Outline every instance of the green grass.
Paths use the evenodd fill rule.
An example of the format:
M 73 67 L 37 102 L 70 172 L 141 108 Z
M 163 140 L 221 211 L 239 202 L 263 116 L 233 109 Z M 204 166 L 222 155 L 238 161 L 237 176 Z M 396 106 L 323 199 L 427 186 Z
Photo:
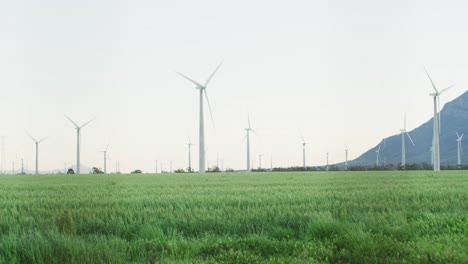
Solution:
M 444 171 L 437 174 L 430 172 L 345 172 L 224 174 L 146 175 L 79 175 L 0 176 L 0 263 L 245 263 L 468 263 L 468 177 L 465 171 Z

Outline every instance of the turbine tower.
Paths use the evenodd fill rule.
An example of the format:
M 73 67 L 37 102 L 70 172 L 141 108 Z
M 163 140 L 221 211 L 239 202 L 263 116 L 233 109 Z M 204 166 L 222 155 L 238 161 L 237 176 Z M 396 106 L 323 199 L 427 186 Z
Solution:
M 65 116 L 70 122 L 74 124 L 77 131 L 77 155 L 76 170 L 77 168 L 76 174 L 80 174 L 80 133 L 81 129 L 92 121 L 92 120 L 87 121 L 87 122 L 80 126 L 78 125 L 71 119 L 67 116 Z
M 28 134 L 31 139 L 35 142 L 36 150 L 36 157 L 35 170 L 35 174 L 38 175 L 39 173 L 39 169 L 38 165 L 39 159 L 38 161 L 39 155 L 39 143 L 40 143 L 46 139 L 47 139 L 47 137 L 40 140 L 39 141 L 35 139 L 35 138 Z
M 247 147 L 247 171 L 249 172 L 251 171 L 250 162 L 250 132 L 257 134 L 251 127 L 249 113 L 248 116 L 248 128 L 245 128 L 246 133 Z
M 457 162 L 458 160 L 457 164 L 459 168 L 461 165 L 461 161 L 462 145 L 462 139 L 464 134 L 463 134 L 460 136 L 457 131 L 456 133 L 457 137 L 456 142 L 457 140 L 457 151 L 458 157 Z
M 104 159 L 104 174 L 107 174 L 107 152 L 109 144 L 105 147 L 107 148 L 103 151 L 99 151 L 103 153 Z
M 203 97 L 204 95 L 208 106 L 212 122 L 214 123 L 211 108 L 206 90 L 209 83 L 219 68 L 222 64 L 222 61 L 210 76 L 209 76 L 204 85 L 201 84 L 186 76 L 181 73 L 177 72 L 180 75 L 195 85 L 195 89 L 199 90 L 199 100 L 200 104 L 199 115 L 199 173 L 205 173 L 205 148 L 204 125 L 203 102 Z
M 404 128 L 399 131 L 401 131 L 402 141 L 402 168 L 405 169 L 406 169 L 406 161 L 405 144 L 405 134 L 407 135 L 413 146 L 415 145 L 412 139 L 406 129 L 406 116 L 405 114 L 404 124 Z
M 380 148 L 380 144 L 377 150 L 375 150 L 376 152 L 376 167 L 380 166 L 379 165 L 379 160 Z
M 305 142 L 304 138 L 305 137 L 301 136 L 302 140 L 303 152 L 303 167 L 305 171 L 306 167 L 306 145 L 310 143 L 309 142 Z
M 433 130 L 433 155 L 434 159 L 433 168 L 434 171 L 440 171 L 440 157 L 439 138 L 439 134 L 441 126 L 440 123 L 440 98 L 439 96 L 450 88 L 454 86 L 452 85 L 439 91 L 430 76 L 426 69 L 425 70 L 425 71 L 430 81 L 432 86 L 435 91 L 435 93 L 429 93 L 431 94 L 429 95 L 433 97 L 434 107 Z

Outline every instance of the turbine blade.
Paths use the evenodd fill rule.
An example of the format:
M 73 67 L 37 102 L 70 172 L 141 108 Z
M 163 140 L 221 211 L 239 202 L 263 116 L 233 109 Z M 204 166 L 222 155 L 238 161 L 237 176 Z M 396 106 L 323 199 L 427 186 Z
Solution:
M 38 143 L 36 139 L 33 137 L 26 131 L 27 135 L 35 142 Z
M 221 62 L 214 71 L 209 77 L 206 81 L 205 83 L 205 87 L 207 87 L 208 84 L 216 73 L 220 67 L 223 63 L 223 61 L 221 61 Z
M 105 150 L 107 152 L 109 145 L 108 143 Z
M 451 88 L 455 86 L 456 85 L 452 85 L 448 87 L 443 89 L 439 92 L 439 95 L 443 93 Z
M 415 146 L 414 142 L 413 141 L 408 132 L 406 132 L 406 134 L 410 140 L 413 146 Z
M 258 135 L 254 130 L 250 128 L 250 132 L 251 130 L 255 135 L 259 136 Z
M 38 143 L 40 143 L 47 139 L 49 137 L 46 137 L 42 139 L 37 142 Z
M 463 138 L 464 134 L 463 133 L 460 137 L 460 140 Z
M 204 95 L 205 95 L 205 99 L 206 99 L 209 110 L 212 123 L 213 127 L 214 127 L 214 121 L 211 108 L 208 96 L 206 90 L 207 89 L 203 89 Z
M 242 142 L 244 142 L 246 140 L 247 136 L 247 134 L 243 137 Z M 247 131 L 247 133 L 248 133 L 248 132 Z
M 431 83 L 433 88 L 437 94 L 439 93 L 434 83 L 427 70 L 426 69 L 425 67 L 424 69 Z
M 65 116 L 66 118 L 75 125 L 76 128 L 79 128 L 79 126 L 70 118 L 66 115 Z
M 202 88 L 203 86 L 199 83 L 190 78 L 183 74 L 179 72 L 175 72 L 177 73 L 181 76 L 187 80 L 191 82 L 197 86 L 197 88 Z
M 459 132 L 456 132 L 457 138 L 460 139 L 460 137 L 458 133 Z
M 82 128 L 87 125 L 95 119 L 92 119 L 82 125 L 80 128 Z

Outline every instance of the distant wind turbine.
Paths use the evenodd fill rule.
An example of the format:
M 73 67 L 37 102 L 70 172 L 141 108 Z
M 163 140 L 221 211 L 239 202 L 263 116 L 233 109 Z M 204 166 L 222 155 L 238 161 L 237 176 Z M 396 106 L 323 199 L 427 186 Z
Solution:
M 103 153 L 104 163 L 104 174 L 107 174 L 107 152 L 109 145 L 109 143 L 106 147 L 106 149 L 102 151 L 99 151 Z
M 204 85 L 201 84 L 186 76 L 181 73 L 177 72 L 180 75 L 192 83 L 196 86 L 195 88 L 199 90 L 199 100 L 200 104 L 199 121 L 199 173 L 205 173 L 205 148 L 204 125 L 203 102 L 203 96 L 205 96 L 208 106 L 212 122 L 214 123 L 211 108 L 206 90 L 209 83 L 219 68 L 222 64 L 222 61 L 210 76 L 209 76 Z
M 405 114 L 404 124 L 404 128 L 399 131 L 401 131 L 402 143 L 402 166 L 404 170 L 406 167 L 406 161 L 405 138 L 405 134 L 407 135 L 413 146 L 415 145 L 412 139 L 406 129 L 406 116 Z
M 434 162 L 433 167 L 434 171 L 440 171 L 440 158 L 439 137 L 439 133 L 441 128 L 440 115 L 440 95 L 446 91 L 450 88 L 454 86 L 455 85 L 452 85 L 446 88 L 439 91 L 430 76 L 427 70 L 425 68 L 425 71 L 430 81 L 432 86 L 435 91 L 435 93 L 429 93 L 431 94 L 429 95 L 433 97 L 434 107 L 433 130 L 433 150 Z
M 92 119 L 80 126 L 75 123 L 72 119 L 67 116 L 65 116 L 70 122 L 74 124 L 77 131 L 77 155 L 76 170 L 77 168 L 76 174 L 80 174 L 80 133 L 81 129 L 92 121 Z
M 379 164 L 379 160 L 380 152 L 380 146 L 381 148 L 380 144 L 377 150 L 375 150 L 376 152 L 376 165 L 378 168 Z
M 188 171 L 189 173 L 192 172 L 191 161 L 191 148 L 194 144 L 191 143 L 191 140 L 189 136 L 188 140 L 189 139 L 187 146 L 188 146 Z
M 39 173 L 39 169 L 38 165 L 39 161 L 39 143 L 40 143 L 47 139 L 47 137 L 40 140 L 37 140 L 29 134 L 28 134 L 31 139 L 35 142 L 36 150 L 36 157 L 35 170 L 35 174 L 38 175 Z
M 456 133 L 457 137 L 456 142 L 457 140 L 457 151 L 458 157 L 457 161 L 459 162 L 457 164 L 460 168 L 461 164 L 461 160 L 462 146 L 462 139 L 464 134 L 463 134 L 460 136 L 457 131 Z
M 250 132 L 257 134 L 251 127 L 249 114 L 247 115 L 248 119 L 248 126 L 249 127 L 245 128 L 246 133 L 247 147 L 247 171 L 249 172 L 251 171 L 250 162 Z M 253 164 L 253 161 L 252 162 Z
M 345 169 L 348 170 L 348 148 L 346 144 L 345 145 L 345 167 L 346 165 Z
M 327 152 L 326 155 L 326 171 L 330 170 L 329 169 L 329 152 Z
M 303 136 L 301 135 L 303 151 L 303 167 L 305 171 L 306 167 L 306 145 L 310 143 L 305 141 Z

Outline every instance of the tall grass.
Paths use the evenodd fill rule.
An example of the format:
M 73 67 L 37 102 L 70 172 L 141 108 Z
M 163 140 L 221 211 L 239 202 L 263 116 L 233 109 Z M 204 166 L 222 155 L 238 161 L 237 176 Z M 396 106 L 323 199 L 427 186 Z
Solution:
M 446 171 L 436 174 L 429 172 L 343 172 L 226 174 L 144 175 L 78 175 L 0 176 L 0 263 L 191 263 L 196 262 L 259 263 L 468 263 L 468 177 L 464 172 Z

